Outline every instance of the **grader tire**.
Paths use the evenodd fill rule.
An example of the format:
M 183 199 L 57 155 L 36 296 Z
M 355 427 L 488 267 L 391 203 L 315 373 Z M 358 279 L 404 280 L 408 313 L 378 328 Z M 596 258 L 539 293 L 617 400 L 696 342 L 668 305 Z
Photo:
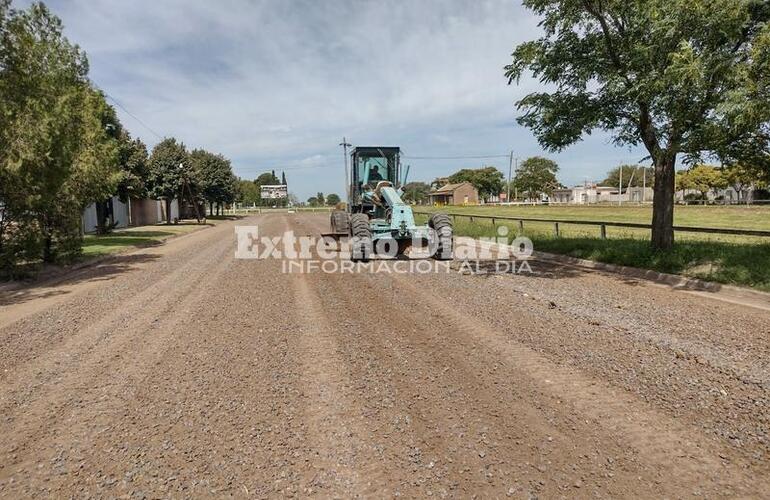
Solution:
M 356 213 L 351 215 L 350 220 L 351 250 L 351 260 L 356 261 L 361 261 L 365 262 L 369 260 L 373 252 L 372 234 L 368 216 L 365 214 Z
M 330 219 L 331 227 L 332 232 L 337 234 L 344 235 L 350 235 L 350 220 L 348 214 L 344 211 L 336 210 L 331 213 Z
M 453 231 L 451 219 L 448 215 L 442 213 L 438 213 L 431 216 L 428 223 L 429 227 L 433 229 L 437 234 L 439 241 L 437 249 L 433 257 L 437 260 L 453 260 Z

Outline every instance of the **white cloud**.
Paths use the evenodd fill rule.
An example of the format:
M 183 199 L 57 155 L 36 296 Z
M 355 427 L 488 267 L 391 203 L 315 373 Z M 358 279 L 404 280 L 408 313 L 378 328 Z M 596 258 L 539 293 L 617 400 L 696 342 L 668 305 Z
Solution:
M 353 143 L 401 145 L 414 155 L 446 155 L 505 152 L 511 149 L 539 152 L 531 133 L 514 125 L 516 99 L 538 85 L 528 80 L 519 87 L 507 85 L 502 71 L 517 43 L 537 36 L 536 20 L 518 4 L 509 0 L 333 1 L 279 1 L 137 0 L 126 2 L 107 0 L 60 0 L 48 4 L 64 21 L 66 34 L 88 52 L 93 80 L 159 133 L 177 137 L 191 147 L 203 147 L 231 157 L 237 174 L 250 178 L 263 170 L 287 168 L 291 189 L 304 198 L 317 190 L 343 192 L 342 176 L 328 174 L 341 166 L 340 138 L 344 135 Z M 597 165 L 584 175 L 585 163 L 563 154 L 558 156 L 566 177 L 600 176 L 612 165 Z M 427 162 L 413 166 L 412 177 L 430 179 L 462 165 Z M 152 134 L 119 110 L 124 124 L 150 144 L 158 141 Z M 596 152 L 613 149 L 594 138 L 579 149 Z M 582 172 L 570 173 L 571 165 Z

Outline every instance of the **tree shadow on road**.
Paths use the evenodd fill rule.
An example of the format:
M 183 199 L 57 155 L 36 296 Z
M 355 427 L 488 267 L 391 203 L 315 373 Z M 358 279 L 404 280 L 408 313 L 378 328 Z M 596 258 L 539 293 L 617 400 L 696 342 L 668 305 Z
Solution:
M 0 286 L 0 307 L 22 304 L 31 300 L 63 295 L 72 292 L 66 288 L 83 282 L 109 281 L 119 275 L 135 269 L 138 265 L 159 259 L 158 255 L 139 253 L 141 254 L 115 255 L 83 268 L 68 270 L 64 269 L 62 274 L 32 281 L 9 283 Z

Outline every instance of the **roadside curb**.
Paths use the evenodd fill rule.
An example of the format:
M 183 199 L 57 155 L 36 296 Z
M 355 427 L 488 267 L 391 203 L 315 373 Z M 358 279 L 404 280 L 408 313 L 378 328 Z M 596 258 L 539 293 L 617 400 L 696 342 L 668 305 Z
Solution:
M 672 274 L 627 266 L 599 262 L 565 255 L 538 251 L 534 251 L 532 257 L 546 261 L 583 269 L 587 269 L 620 275 L 650 282 L 659 285 L 669 287 L 674 290 L 679 290 L 724 301 L 762 309 L 770 311 L 770 293 L 751 289 Z M 482 241 L 470 238 L 475 242 L 484 246 L 500 248 L 500 244 Z

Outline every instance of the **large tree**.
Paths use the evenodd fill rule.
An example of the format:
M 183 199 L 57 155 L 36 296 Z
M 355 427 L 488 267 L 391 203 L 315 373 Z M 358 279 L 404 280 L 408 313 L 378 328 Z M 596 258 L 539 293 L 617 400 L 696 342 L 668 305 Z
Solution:
M 518 122 L 531 128 L 544 148 L 558 151 L 580 140 L 582 136 L 598 129 L 610 130 L 617 145 L 644 145 L 655 167 L 652 245 L 659 250 L 673 246 L 673 200 L 676 162 L 680 155 L 691 161 L 710 153 L 739 158 L 744 155 L 766 156 L 768 107 L 766 96 L 770 39 L 770 4 L 761 0 L 524 0 L 524 4 L 542 18 L 543 38 L 518 45 L 513 54 L 513 62 L 504 69 L 511 83 L 530 70 L 548 90 L 527 94 L 517 105 L 525 111 Z
M 406 202 L 411 203 L 420 204 L 427 200 L 431 189 L 430 185 L 424 182 L 416 181 L 407 183 L 403 187 L 404 194 L 403 197 Z
M 237 182 L 236 201 L 245 205 L 255 206 L 259 204 L 261 200 L 260 189 L 258 185 L 253 181 L 238 179 Z
M 152 197 L 164 200 L 165 204 L 167 223 L 171 224 L 171 204 L 172 200 L 179 197 L 184 184 L 185 177 L 189 179 L 193 176 L 189 163 L 189 156 L 184 145 L 173 138 L 166 138 L 154 147 L 149 160 L 148 192 Z
M 9 0 L 0 0 L 0 205 L 4 208 L 0 224 L 0 266 L 12 273 L 17 261 L 33 262 L 41 258 L 46 261 L 73 256 L 80 250 L 81 240 L 80 216 L 83 207 L 104 197 L 116 184 L 116 143 L 109 133 L 111 111 L 102 94 L 92 88 L 87 78 L 88 64 L 84 53 L 64 37 L 60 20 L 41 3 L 32 4 L 27 10 L 10 9 Z
M 214 207 L 216 203 L 218 211 L 221 205 L 233 202 L 236 196 L 236 183 L 234 179 L 230 161 L 222 155 L 214 154 L 201 149 L 195 149 L 190 154 L 190 161 L 196 182 L 201 195 L 209 205 L 211 215 L 214 215 Z
M 558 165 L 553 161 L 549 159 L 537 156 L 529 158 L 522 162 L 517 170 L 516 175 L 513 181 L 514 187 L 521 193 L 526 193 L 529 198 L 533 199 L 538 197 L 542 194 L 546 194 L 550 195 L 553 189 L 560 187 L 556 174 L 559 169 Z
M 469 182 L 477 189 L 479 196 L 485 199 L 499 194 L 502 190 L 504 186 L 503 174 L 496 167 L 490 166 L 477 169 L 462 169 L 450 176 L 447 180 L 451 183 Z
M 149 174 L 148 165 L 148 153 L 146 145 L 138 138 L 132 139 L 128 133 L 124 131 L 119 138 L 119 163 L 121 170 L 121 179 L 119 183 L 117 192 L 119 197 L 122 201 L 126 201 L 130 198 L 144 198 L 147 193 L 147 186 Z

